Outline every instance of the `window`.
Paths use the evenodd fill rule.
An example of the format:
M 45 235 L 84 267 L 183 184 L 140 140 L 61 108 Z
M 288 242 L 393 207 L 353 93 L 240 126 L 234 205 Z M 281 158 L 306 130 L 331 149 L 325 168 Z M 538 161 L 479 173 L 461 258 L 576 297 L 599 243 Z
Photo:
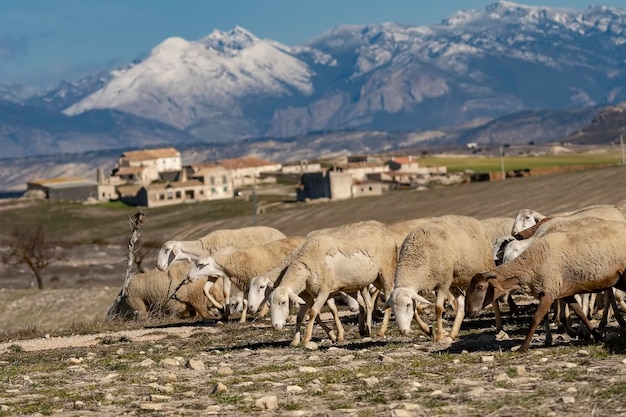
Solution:
M 182 195 L 181 191 L 176 191 L 175 195 L 176 197 L 176 199 L 180 199 L 182 196 Z
M 159 196 L 159 200 L 165 200 L 165 195 L 164 193 L 160 193 Z
M 168 191 L 167 194 L 167 198 L 168 200 L 172 200 L 173 198 L 173 193 L 172 191 Z
M 210 179 L 210 183 L 211 185 L 215 185 L 215 177 L 211 176 Z
M 227 178 L 224 174 L 222 177 L 222 184 L 227 184 Z

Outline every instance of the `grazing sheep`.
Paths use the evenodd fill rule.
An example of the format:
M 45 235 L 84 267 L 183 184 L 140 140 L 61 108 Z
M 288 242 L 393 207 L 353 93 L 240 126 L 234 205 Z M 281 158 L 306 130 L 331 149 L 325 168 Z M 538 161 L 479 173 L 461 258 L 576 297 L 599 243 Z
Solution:
M 394 235 L 399 250 L 404 240 L 407 236 L 410 233 L 418 227 L 419 227 L 431 220 L 433 218 L 417 218 L 419 219 L 414 219 L 392 223 L 387 225 L 389 231 Z
M 250 247 L 228 254 L 216 254 L 199 258 L 189 272 L 188 277 L 192 281 L 205 276 L 209 279 L 206 286 L 210 288 L 211 284 L 218 278 L 223 278 L 223 299 L 230 299 L 231 283 L 245 293 L 248 289 L 250 279 L 266 272 L 274 267 L 291 252 L 302 244 L 307 239 L 303 237 L 285 237 L 285 238 L 272 241 L 263 245 Z M 226 318 L 229 314 L 229 308 L 224 306 Z M 247 310 L 247 303 L 244 296 L 244 310 Z M 215 300 L 209 298 L 212 303 L 216 304 Z M 242 316 L 245 322 L 245 312 Z
M 591 324 L 574 298 L 575 294 L 603 291 L 615 285 L 626 268 L 626 223 L 592 218 L 583 218 L 564 223 L 562 230 L 554 231 L 538 237 L 516 258 L 489 271 L 477 274 L 473 277 L 467 292 L 466 313 L 467 317 L 474 317 L 488 304 L 513 290 L 520 290 L 529 293 L 540 301 L 531 323 L 528 335 L 518 351 L 523 352 L 528 349 L 535 331 L 555 300 L 564 299 L 596 338 L 600 337 L 599 333 Z
M 274 228 L 263 226 L 255 226 L 236 229 L 224 229 L 215 231 L 197 240 L 185 241 L 168 241 L 163 244 L 158 254 L 157 261 L 157 267 L 161 270 L 165 270 L 167 266 L 176 260 L 185 259 L 191 262 L 203 256 L 209 256 L 216 253 L 231 253 L 237 250 L 249 247 L 263 244 L 268 242 L 286 237 L 283 233 Z
M 401 334 L 410 333 L 410 321 L 415 317 L 421 329 L 428 334 L 433 334 L 432 329 L 421 320 L 418 313 L 419 292 L 435 290 L 436 294 L 437 331 L 435 335 L 435 341 L 443 340 L 443 327 L 442 318 L 445 300 L 453 293 L 457 301 L 457 313 L 449 336 L 454 339 L 458 335 L 463 317 L 464 309 L 463 291 L 476 273 L 495 267 L 492 257 L 492 243 L 481 222 L 471 217 L 450 215 L 434 218 L 408 235 L 402 245 L 395 273 L 394 288 L 388 303 L 392 308 Z
M 309 310 L 309 320 L 303 342 L 308 343 L 312 336 L 313 326 L 321 308 L 331 296 L 342 291 L 348 293 L 361 291 L 364 298 L 369 296 L 368 285 L 373 284 L 388 297 L 393 287 L 393 272 L 396 264 L 397 250 L 394 238 L 383 223 L 376 222 L 353 223 L 349 228 L 310 237 L 299 249 L 291 262 L 284 272 L 280 282 L 271 293 L 269 298 L 272 323 L 273 327 L 278 330 L 284 326 L 289 310 L 289 301 L 291 300 L 301 305 L 297 318 L 295 333 L 292 345 L 298 345 L 300 341 L 300 328 L 305 312 Z M 368 333 L 371 328 L 371 318 L 372 310 L 368 308 L 365 326 Z M 381 329 L 382 335 L 387 325 L 390 312 L 387 308 Z
M 203 291 L 203 287 L 206 280 L 200 280 L 194 283 L 184 283 L 193 264 L 183 261 L 177 261 L 164 271 L 155 268 L 146 272 L 134 275 L 129 282 L 125 296 L 119 295 L 114 303 L 109 309 L 107 315 L 107 320 L 120 319 L 139 319 L 144 320 L 151 314 L 161 314 L 168 315 L 175 314 L 181 317 L 193 317 L 197 314 L 204 318 L 209 318 L 208 301 Z

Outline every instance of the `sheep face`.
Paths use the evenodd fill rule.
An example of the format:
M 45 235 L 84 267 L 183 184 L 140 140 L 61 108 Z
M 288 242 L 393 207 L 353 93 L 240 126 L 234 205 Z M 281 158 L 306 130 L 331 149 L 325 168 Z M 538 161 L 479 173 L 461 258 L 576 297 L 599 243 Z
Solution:
M 273 328 L 280 331 L 284 326 L 289 313 L 290 299 L 298 304 L 305 304 L 305 301 L 297 295 L 292 290 L 282 287 L 284 288 L 278 288 L 271 293 L 269 299 L 271 320 Z
M 165 271 L 169 265 L 177 259 L 176 256 L 177 251 L 176 248 L 176 241 L 166 241 L 162 246 L 159 251 L 157 259 L 157 268 L 160 270 Z
M 523 209 L 518 212 L 515 218 L 513 226 L 511 232 L 512 235 L 515 235 L 523 230 L 533 226 L 545 217 L 539 213 L 533 210 L 529 209 Z
M 194 265 L 190 270 L 188 274 L 188 277 L 192 282 L 200 278 L 205 277 L 213 277 L 217 278 L 222 277 L 225 275 L 223 270 L 217 263 L 213 257 L 205 257 L 198 259 Z
M 486 274 L 479 273 L 473 277 L 466 291 L 465 304 L 465 316 L 471 318 L 478 316 L 481 310 L 490 305 L 494 298 L 494 288 L 489 284 L 489 280 Z
M 271 286 L 271 281 L 264 277 L 258 276 L 251 279 L 249 284 L 248 297 L 248 311 L 251 313 L 256 313 L 261 304 L 263 303 L 266 298 L 266 292 Z
M 508 243 L 505 248 L 502 259 L 502 263 L 510 262 L 517 257 L 529 246 L 532 241 L 530 238 L 525 240 L 514 240 Z
M 414 297 L 412 297 L 412 291 L 407 288 L 395 288 L 392 293 L 388 303 L 392 308 L 400 333 L 407 336 L 411 331 L 410 325 L 414 315 Z

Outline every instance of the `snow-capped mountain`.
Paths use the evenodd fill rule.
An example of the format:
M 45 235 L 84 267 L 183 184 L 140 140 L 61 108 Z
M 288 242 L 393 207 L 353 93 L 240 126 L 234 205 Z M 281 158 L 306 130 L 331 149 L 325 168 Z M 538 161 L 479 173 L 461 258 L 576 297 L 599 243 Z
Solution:
M 20 103 L 27 99 L 38 92 L 36 88 L 22 85 L 9 85 L 0 83 L 0 101 L 3 101 L 15 103 Z
M 427 27 L 411 27 L 390 23 L 362 26 L 339 26 L 301 45 L 289 46 L 257 37 L 239 26 L 228 32 L 216 31 L 201 39 L 193 41 L 171 37 L 155 47 L 147 58 L 109 80 L 98 90 L 67 107 L 65 114 L 74 115 L 92 109 L 115 109 L 166 122 L 210 140 L 232 141 L 242 137 L 269 135 L 284 137 L 317 130 L 352 128 L 394 129 L 419 129 L 464 122 L 476 117 L 491 117 L 528 109 L 569 107 L 611 103 L 626 99 L 626 10 L 600 6 L 590 7 L 582 11 L 562 10 L 500 1 L 480 10 L 462 10 L 437 24 Z
M 229 32 L 216 31 L 197 41 L 188 41 L 178 37 L 168 38 L 154 48 L 145 60 L 111 80 L 102 88 L 65 110 L 67 115 L 74 115 L 90 109 L 113 108 L 141 116 L 164 121 L 182 129 L 205 119 L 243 118 L 244 110 L 241 101 L 259 95 L 266 97 L 288 96 L 294 93 L 301 95 L 310 95 L 313 90 L 311 78 L 313 73 L 303 62 L 289 53 L 289 48 L 276 42 L 259 39 L 239 26 Z
M 479 118 L 494 118 L 522 111 L 586 108 L 626 101 L 626 9 L 596 6 L 579 11 L 530 6 L 500 1 L 480 10 L 462 10 L 432 26 L 416 27 L 387 23 L 372 25 L 344 25 L 332 29 L 300 45 L 287 46 L 269 39 L 261 39 L 239 26 L 229 31 L 215 30 L 198 41 L 175 37 L 164 40 L 144 59 L 112 71 L 106 70 L 26 100 L 26 108 L 10 110 L 24 116 L 30 108 L 65 113 L 58 124 L 46 130 L 44 122 L 36 121 L 37 139 L 33 140 L 25 125 L 29 118 L 20 116 L 19 127 L 11 117 L 0 118 L 0 143 L 10 143 L 15 155 L 29 154 L 28 144 L 61 141 L 66 152 L 71 144 L 65 136 L 62 140 L 57 125 L 68 123 L 80 116 L 80 127 L 87 120 L 94 126 L 114 126 L 107 120 L 125 115 L 112 134 L 98 136 L 114 145 L 125 135 L 125 126 L 141 126 L 142 141 L 149 135 L 150 122 L 171 125 L 177 139 L 230 143 L 243 139 L 264 137 L 285 138 L 317 131 L 345 130 L 416 131 L 457 125 Z M 58 120 L 48 116 L 43 120 Z

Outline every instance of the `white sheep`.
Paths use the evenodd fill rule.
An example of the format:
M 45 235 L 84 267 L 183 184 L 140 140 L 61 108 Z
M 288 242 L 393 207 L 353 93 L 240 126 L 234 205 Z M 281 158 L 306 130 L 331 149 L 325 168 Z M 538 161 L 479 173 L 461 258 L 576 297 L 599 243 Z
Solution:
M 495 267 L 492 257 L 492 243 L 481 222 L 472 217 L 451 215 L 434 218 L 408 235 L 402 245 L 395 273 L 394 288 L 388 303 L 392 308 L 401 334 L 409 334 L 411 319 L 415 317 L 421 329 L 428 334 L 433 335 L 432 329 L 422 321 L 418 313 L 419 291 L 436 291 L 437 331 L 434 335 L 436 341 L 441 341 L 443 337 L 443 328 L 442 317 L 444 309 L 444 303 L 452 291 L 457 301 L 457 313 L 449 336 L 454 339 L 458 335 L 463 317 L 464 309 L 464 301 L 463 292 L 476 273 Z
M 373 284 L 388 297 L 393 287 L 393 274 L 396 262 L 397 250 L 394 238 L 385 225 L 378 222 L 353 223 L 348 229 L 318 235 L 309 238 L 298 251 L 295 257 L 283 273 L 279 283 L 271 293 L 269 298 L 272 323 L 273 327 L 278 330 L 284 326 L 289 310 L 289 300 L 302 305 L 297 317 L 295 334 L 291 345 L 298 345 L 300 341 L 300 327 L 305 313 L 309 310 L 309 320 L 303 342 L 309 342 L 312 336 L 314 321 L 329 297 L 341 291 L 349 293 L 361 290 L 364 297 L 369 297 L 368 285 Z M 390 310 L 386 309 L 381 330 L 383 335 L 388 322 Z M 371 328 L 371 310 L 367 310 L 365 323 L 368 333 Z
M 473 277 L 467 292 L 466 313 L 467 317 L 474 317 L 488 304 L 513 290 L 521 290 L 531 294 L 539 300 L 539 304 L 531 322 L 530 329 L 519 351 L 523 352 L 528 349 L 535 331 L 555 300 L 564 299 L 597 339 L 601 336 L 584 315 L 574 297 L 575 294 L 602 291 L 610 288 L 616 284 L 626 269 L 626 223 L 592 218 L 584 218 L 571 221 L 563 230 L 551 232 L 536 238 L 529 247 L 513 260 Z
M 119 296 L 109 309 L 107 315 L 107 320 L 136 318 L 144 320 L 152 313 L 175 314 L 181 317 L 194 317 L 198 315 L 204 318 L 209 318 L 208 301 L 203 292 L 204 280 L 191 284 L 186 283 L 188 272 L 192 266 L 189 262 L 177 261 L 168 267 L 166 271 L 162 271 L 156 268 L 133 276 L 129 282 L 125 296 Z M 219 301 L 221 296 L 221 292 L 215 295 Z M 215 286 L 221 290 L 221 281 Z
M 514 227 L 515 219 L 508 217 L 492 217 L 490 218 L 482 219 L 480 221 L 484 228 L 484 229 L 493 245 L 500 238 L 504 236 L 510 235 L 510 230 Z
M 510 234 L 515 235 L 521 231 L 527 229 L 546 217 L 546 216 L 536 211 L 529 209 L 521 209 L 517 214 L 514 219 L 514 223 L 511 229 Z
M 251 278 L 264 273 L 273 268 L 286 256 L 305 241 L 304 237 L 294 236 L 296 237 L 287 237 L 269 242 L 262 245 L 249 247 L 227 254 L 216 254 L 199 258 L 189 272 L 188 276 L 191 281 L 204 277 L 209 279 L 205 287 L 205 294 L 217 277 L 223 279 L 223 299 L 230 300 L 231 282 L 241 291 L 246 292 Z M 227 318 L 230 312 L 228 306 L 223 306 Z M 247 311 L 245 296 L 243 309 Z M 209 298 L 212 303 L 216 305 L 216 300 Z M 245 313 L 242 313 L 242 320 L 245 321 Z
M 185 259 L 191 262 L 203 256 L 209 256 L 216 253 L 231 253 L 237 250 L 266 243 L 274 240 L 281 239 L 286 237 L 283 233 L 274 228 L 265 226 L 254 226 L 235 229 L 223 229 L 212 232 L 203 237 L 196 240 L 184 241 L 166 241 L 161 247 L 157 259 L 157 267 L 162 270 L 166 270 L 167 266 L 176 260 Z

